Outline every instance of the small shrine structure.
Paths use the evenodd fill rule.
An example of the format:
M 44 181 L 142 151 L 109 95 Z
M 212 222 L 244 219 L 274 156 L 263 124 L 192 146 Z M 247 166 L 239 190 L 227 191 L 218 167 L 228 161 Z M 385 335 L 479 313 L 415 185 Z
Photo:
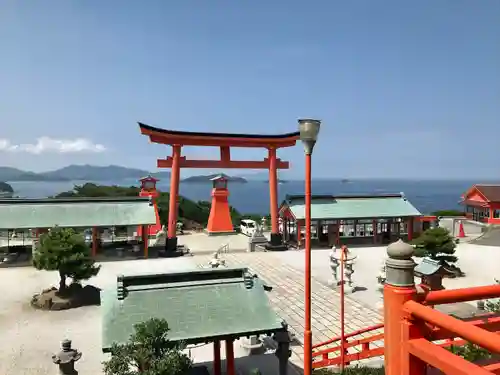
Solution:
M 159 196 L 159 192 L 156 186 L 159 179 L 156 178 L 150 175 L 144 177 L 139 180 L 141 185 L 141 189 L 139 193 L 139 197 L 149 197 L 154 208 L 156 219 L 156 223 L 148 227 L 147 234 L 149 236 L 155 236 L 162 228 L 159 213 L 157 199 Z M 138 226 L 137 233 L 139 237 L 143 237 L 143 226 Z
M 177 247 L 176 227 L 177 215 L 176 201 L 179 193 L 180 168 L 241 169 L 265 169 L 269 171 L 270 206 L 271 222 L 271 235 L 268 249 L 280 249 L 284 247 L 278 224 L 278 182 L 277 173 L 278 169 L 289 169 L 289 163 L 281 160 L 277 157 L 277 150 L 281 148 L 290 147 L 295 145 L 300 136 L 300 132 L 272 135 L 196 132 L 178 131 L 163 129 L 139 123 L 141 134 L 148 136 L 150 142 L 172 146 L 172 156 L 157 160 L 157 168 L 171 168 L 169 214 L 168 230 L 166 244 L 166 251 L 176 251 Z M 209 147 L 220 147 L 220 160 L 193 160 L 181 155 L 181 149 L 186 146 Z M 231 158 L 231 147 L 248 148 L 262 148 L 267 149 L 268 157 L 261 161 L 249 160 L 235 160 Z
M 210 235 L 234 233 L 233 225 L 230 210 L 228 199 L 229 195 L 229 191 L 227 187 L 228 179 L 223 175 L 219 175 L 211 179 L 213 186 L 211 194 L 212 197 L 211 208 L 206 231 Z
M 173 342 L 181 342 L 187 345 L 213 343 L 214 353 L 213 357 L 214 375 L 221 375 L 221 342 L 225 342 L 227 375 L 235 375 L 234 341 L 240 338 L 263 335 L 272 336 L 278 346 L 276 353 L 279 361 L 280 375 L 286 375 L 290 353 L 290 344 L 291 340 L 286 323 L 271 309 L 265 286 L 259 278 L 249 272 L 248 268 L 231 268 L 217 267 L 159 274 L 132 275 L 128 276 L 123 275 L 117 276 L 117 289 L 103 293 L 101 309 L 102 313 L 102 352 L 109 352 L 113 344 L 125 344 L 134 330 L 134 325 L 154 318 L 165 319 L 169 325 L 168 339 Z
M 421 285 L 431 290 L 440 290 L 445 289 L 442 283 L 444 277 L 446 277 L 454 275 L 454 272 L 441 263 L 440 261 L 425 257 L 414 269 L 415 276 L 421 278 Z

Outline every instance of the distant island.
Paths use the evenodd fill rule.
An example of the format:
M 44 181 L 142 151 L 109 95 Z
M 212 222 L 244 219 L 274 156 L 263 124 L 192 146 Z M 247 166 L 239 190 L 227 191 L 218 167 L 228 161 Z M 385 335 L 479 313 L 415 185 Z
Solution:
M 113 181 L 129 179 L 138 179 L 146 176 L 150 174 L 155 177 L 161 179 L 170 179 L 170 172 L 160 172 L 154 173 L 144 170 L 113 165 L 105 166 L 79 165 L 70 165 L 66 167 L 52 171 L 37 173 L 29 171 L 24 171 L 16 168 L 8 167 L 0 167 L 0 181 L 16 182 L 25 181 L 45 181 L 49 182 L 64 181 Z
M 0 198 L 6 197 L 10 197 L 13 195 L 14 191 L 14 190 L 12 187 L 12 186 L 5 182 L 1 182 L 0 180 Z
M 230 176 L 223 174 L 211 174 L 209 175 L 197 175 L 188 177 L 182 180 L 181 181 L 181 182 L 188 183 L 204 183 L 211 182 L 211 178 L 212 179 L 218 176 L 222 176 L 226 178 L 228 182 L 235 183 L 246 183 L 248 182 L 245 178 L 241 177 L 236 177 Z

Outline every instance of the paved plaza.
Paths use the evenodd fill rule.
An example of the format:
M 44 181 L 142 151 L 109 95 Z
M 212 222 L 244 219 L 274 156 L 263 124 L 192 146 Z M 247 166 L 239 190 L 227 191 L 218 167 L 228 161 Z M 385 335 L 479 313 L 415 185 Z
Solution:
M 50 358 L 58 350 L 62 339 L 71 338 L 75 347 L 83 352 L 83 356 L 77 367 L 82 374 L 102 374 L 101 362 L 107 358 L 101 351 L 101 321 L 100 308 L 93 306 L 58 312 L 35 311 L 28 305 L 32 295 L 58 282 L 58 275 L 54 272 L 37 271 L 30 267 L 0 269 L 0 281 L 2 288 L 0 299 L 0 331 L 2 335 L 0 342 L 0 374 L 10 375 L 25 374 L 51 374 L 57 371 Z M 265 252 L 247 253 L 243 251 L 248 238 L 240 235 L 216 238 L 196 234 L 181 237 L 181 243 L 191 246 L 194 256 L 174 259 L 159 259 L 105 262 L 98 276 L 91 280 L 92 284 L 102 289 L 116 288 L 116 275 L 123 273 L 160 272 L 197 268 L 207 265 L 212 256 L 207 253 L 207 241 L 214 250 L 227 242 L 230 237 L 229 252 L 221 255 L 228 265 L 248 267 L 274 289 L 268 294 L 273 308 L 288 324 L 297 341 L 292 347 L 292 363 L 301 368 L 303 353 L 302 344 L 303 326 L 304 276 L 303 272 L 304 252 L 300 250 L 292 250 L 285 252 Z M 376 279 L 385 256 L 385 247 L 352 248 L 357 256 L 353 281 L 362 289 L 346 297 L 346 333 L 382 322 L 382 315 L 375 307 L 381 300 Z M 318 343 L 340 334 L 340 295 L 328 285 L 331 276 L 328 257 L 330 250 L 314 250 L 312 254 L 312 306 L 313 342 Z M 500 277 L 500 264 L 496 260 L 500 254 L 500 248 L 463 243 L 457 247 L 458 264 L 468 276 L 445 281 L 445 287 L 452 288 L 491 284 L 496 277 Z M 243 374 L 248 368 L 276 366 L 277 362 L 273 355 L 243 358 L 247 353 L 237 344 L 235 350 L 238 359 L 236 365 Z M 210 362 L 212 358 L 211 346 L 202 346 L 191 350 L 191 354 L 197 363 Z M 205 246 L 200 245 L 197 241 L 203 241 Z

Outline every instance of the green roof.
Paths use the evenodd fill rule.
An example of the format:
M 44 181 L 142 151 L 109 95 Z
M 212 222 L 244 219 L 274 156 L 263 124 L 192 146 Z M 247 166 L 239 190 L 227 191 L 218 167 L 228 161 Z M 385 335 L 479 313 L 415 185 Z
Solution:
M 313 196 L 311 207 L 311 219 L 352 219 L 375 218 L 405 217 L 422 215 L 407 199 L 403 194 L 391 194 L 393 195 L 361 196 Z M 289 196 L 283 204 L 288 206 L 296 219 L 300 220 L 305 218 L 305 207 L 304 196 Z
M 247 268 L 218 268 L 159 274 L 124 276 L 118 276 L 118 285 L 116 290 L 103 292 L 101 305 L 103 324 L 103 351 L 108 351 L 113 343 L 121 344 L 127 342 L 134 329 L 134 325 L 152 318 L 166 319 L 170 328 L 169 339 L 173 341 L 181 341 L 187 344 L 201 343 L 229 337 L 236 338 L 256 334 L 270 334 L 284 329 L 283 322 L 272 310 L 261 281 L 249 274 Z
M 67 227 L 118 226 L 128 226 L 152 224 L 156 224 L 156 217 L 154 206 L 150 205 L 149 198 L 129 197 L 131 198 L 72 198 L 50 199 L 0 199 L 0 228 L 7 229 L 49 228 L 54 226 Z

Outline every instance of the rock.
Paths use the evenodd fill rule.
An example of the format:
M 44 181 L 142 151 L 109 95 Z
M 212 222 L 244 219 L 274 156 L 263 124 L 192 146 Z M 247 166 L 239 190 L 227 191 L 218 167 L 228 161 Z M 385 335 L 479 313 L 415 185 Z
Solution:
M 69 309 L 82 306 L 95 305 L 100 305 L 100 289 L 90 285 L 83 287 L 78 283 L 71 283 L 63 295 L 59 294 L 57 288 L 52 288 L 44 289 L 40 294 L 36 294 L 32 297 L 31 304 L 33 307 L 38 309 L 56 311 Z

